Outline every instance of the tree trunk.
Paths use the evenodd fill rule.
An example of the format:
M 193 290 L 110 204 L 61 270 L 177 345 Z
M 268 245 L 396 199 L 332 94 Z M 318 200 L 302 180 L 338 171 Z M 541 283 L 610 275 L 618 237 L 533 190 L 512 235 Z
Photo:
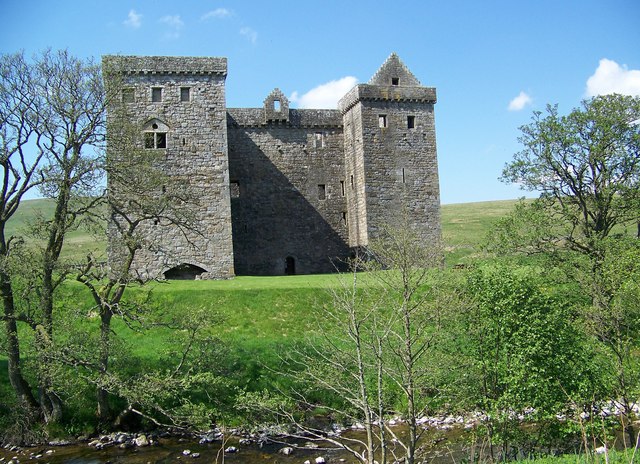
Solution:
M 34 396 L 28 383 L 23 377 L 20 365 L 20 350 L 17 326 L 15 318 L 15 311 L 12 288 L 9 276 L 5 272 L 0 272 L 0 292 L 4 309 L 6 342 L 7 346 L 8 372 L 9 379 L 20 404 L 31 412 L 35 411 L 40 407 Z
M 100 342 L 99 365 L 99 370 L 100 382 L 96 390 L 97 400 L 97 414 L 98 418 L 101 423 L 107 423 L 111 417 L 111 412 L 109 404 L 109 392 L 103 387 L 103 383 L 106 379 L 106 375 L 108 371 L 109 358 L 110 354 L 110 324 L 112 317 L 111 311 L 104 306 L 101 310 Z

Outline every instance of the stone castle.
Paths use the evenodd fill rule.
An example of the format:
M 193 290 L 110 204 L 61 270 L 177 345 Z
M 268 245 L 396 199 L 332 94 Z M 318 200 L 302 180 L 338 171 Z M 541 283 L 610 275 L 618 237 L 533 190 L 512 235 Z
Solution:
M 287 97 L 275 88 L 258 108 L 227 108 L 225 97 L 227 58 L 118 56 L 122 77 L 122 103 L 141 127 L 143 148 L 164 152 L 165 171 L 173 181 L 187 188 L 199 200 L 194 212 L 200 230 L 190 236 L 171 225 L 156 221 L 145 225 L 143 232 L 153 246 L 139 251 L 132 268 L 145 276 L 173 278 L 227 278 L 237 275 L 281 275 L 331 272 L 358 248 L 365 246 L 379 234 L 381 225 L 395 222 L 401 210 L 426 242 L 440 240 L 440 203 L 434 118 L 435 88 L 423 86 L 395 54 L 391 54 L 367 84 L 358 84 L 339 100 L 338 109 L 290 109 Z M 119 240 L 111 233 L 110 242 Z

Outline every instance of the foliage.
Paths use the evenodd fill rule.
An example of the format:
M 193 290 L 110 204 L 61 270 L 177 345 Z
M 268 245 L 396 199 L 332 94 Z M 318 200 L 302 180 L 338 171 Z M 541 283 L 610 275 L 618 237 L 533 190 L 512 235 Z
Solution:
M 548 420 L 555 423 L 555 415 L 566 410 L 570 401 L 579 402 L 589 400 L 592 393 L 599 390 L 597 370 L 585 341 L 572 323 L 575 317 L 568 305 L 544 288 L 542 279 L 526 269 L 512 269 L 501 267 L 481 267 L 471 274 L 468 289 L 475 303 L 465 317 L 470 373 L 477 386 L 475 406 L 488 415 L 487 432 L 493 441 L 502 445 L 503 457 L 532 438 L 519 426 L 522 416 L 541 425 Z M 540 441 L 543 437 L 536 431 L 536 446 L 549 445 Z
M 539 112 L 535 112 L 531 123 L 522 127 L 520 141 L 524 147 L 504 169 L 502 179 L 508 182 L 519 183 L 525 189 L 542 192 L 536 206 L 543 209 L 553 224 L 560 224 L 555 238 L 571 249 L 589 254 L 596 253 L 597 242 L 609 236 L 616 226 L 639 220 L 640 188 L 640 126 L 636 122 L 640 116 L 640 98 L 613 94 L 597 97 L 583 102 L 582 108 L 575 109 L 566 116 L 559 116 L 557 106 L 548 106 L 546 117 Z

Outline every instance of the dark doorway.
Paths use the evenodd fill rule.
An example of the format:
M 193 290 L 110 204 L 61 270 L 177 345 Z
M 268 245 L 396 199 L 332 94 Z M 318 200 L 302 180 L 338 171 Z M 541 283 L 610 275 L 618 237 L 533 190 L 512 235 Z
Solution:
M 290 256 L 286 258 L 285 263 L 285 274 L 288 275 L 295 275 L 295 259 Z
M 194 265 L 184 263 L 167 270 L 164 274 L 164 278 L 168 280 L 194 280 L 207 270 Z

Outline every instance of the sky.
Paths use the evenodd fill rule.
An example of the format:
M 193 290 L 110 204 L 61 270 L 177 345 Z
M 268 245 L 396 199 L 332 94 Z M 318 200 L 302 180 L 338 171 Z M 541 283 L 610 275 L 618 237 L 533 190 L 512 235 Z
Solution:
M 355 83 L 366 83 L 393 51 L 425 86 L 436 87 L 438 99 L 435 109 L 441 198 L 443 204 L 512 199 L 536 194 L 499 181 L 503 167 L 519 149 L 519 127 L 530 122 L 534 111 L 544 111 L 548 104 L 558 104 L 560 113 L 565 114 L 591 96 L 615 92 L 640 96 L 640 0 L 537 0 L 533 1 L 451 0 L 360 0 L 287 1 L 281 0 L 229 1 L 189 0 L 93 0 L 0 0 L 0 54 L 23 51 L 29 56 L 46 49 L 68 49 L 73 55 L 98 61 L 106 54 L 228 57 L 227 107 L 261 107 L 266 96 L 276 87 L 289 97 L 293 108 L 331 108 Z

